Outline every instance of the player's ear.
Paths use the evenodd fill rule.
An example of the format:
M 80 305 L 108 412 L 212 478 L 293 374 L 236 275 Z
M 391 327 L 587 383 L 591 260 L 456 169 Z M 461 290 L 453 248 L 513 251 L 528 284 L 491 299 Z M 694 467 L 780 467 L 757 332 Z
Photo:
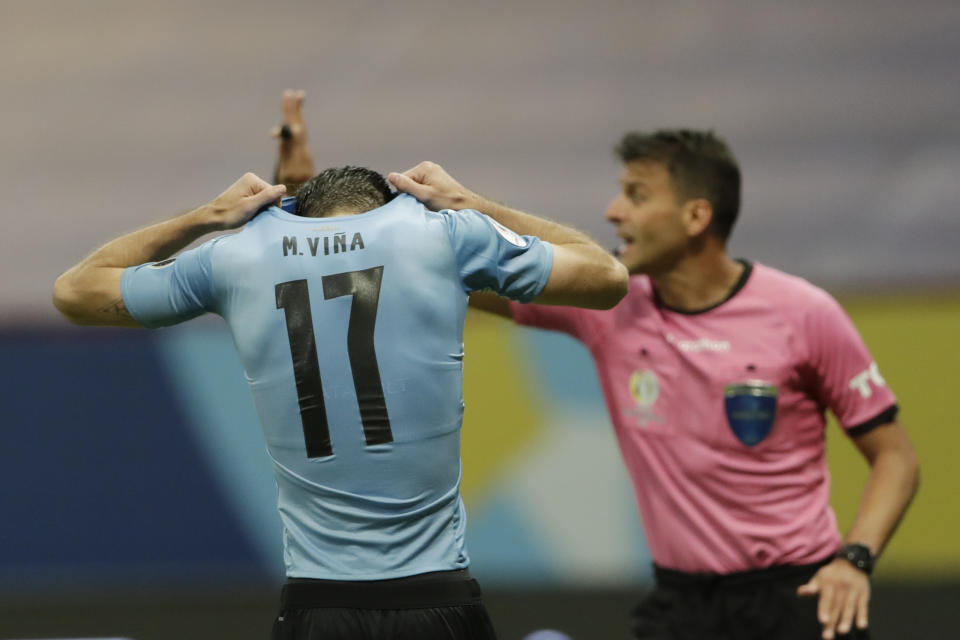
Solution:
M 695 198 L 687 201 L 684 205 L 682 217 L 688 236 L 693 237 L 700 235 L 709 228 L 713 215 L 713 211 L 711 203 L 707 200 L 703 198 Z

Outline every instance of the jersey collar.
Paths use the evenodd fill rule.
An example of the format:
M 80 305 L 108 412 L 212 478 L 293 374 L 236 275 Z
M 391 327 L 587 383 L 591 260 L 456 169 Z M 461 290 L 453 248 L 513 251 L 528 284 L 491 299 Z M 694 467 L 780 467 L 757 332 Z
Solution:
M 653 287 L 653 295 L 658 306 L 674 313 L 686 315 L 696 315 L 708 312 L 726 303 L 742 290 L 746 284 L 753 270 L 753 263 L 745 259 L 739 258 L 735 261 L 745 266 L 737 281 L 725 297 L 718 302 L 703 308 L 692 310 L 676 308 L 665 303 L 660 297 L 655 287 Z
M 291 221 L 316 223 L 321 220 L 330 220 L 333 218 L 321 218 L 305 217 L 294 214 L 296 206 L 296 197 L 284 197 L 281 201 L 280 207 L 272 206 L 267 209 L 268 212 L 276 217 L 286 220 Z M 389 202 L 379 207 L 363 213 L 355 214 L 348 216 L 351 220 L 363 218 L 374 215 L 400 207 L 405 206 L 411 202 L 419 202 L 414 198 L 407 194 L 400 193 Z

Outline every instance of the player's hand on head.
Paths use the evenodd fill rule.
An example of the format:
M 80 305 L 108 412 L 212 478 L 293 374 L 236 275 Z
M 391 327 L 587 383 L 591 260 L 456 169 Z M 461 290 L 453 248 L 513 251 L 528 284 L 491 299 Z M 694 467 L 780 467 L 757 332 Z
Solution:
M 251 219 L 259 210 L 277 201 L 284 196 L 287 188 L 283 185 L 272 185 L 252 173 L 247 173 L 211 202 L 209 208 L 212 224 L 218 229 L 233 229 L 241 226 Z
M 413 196 L 433 210 L 475 208 L 476 195 L 464 187 L 451 176 L 438 164 L 426 161 L 402 173 L 389 173 L 388 180 L 399 191 Z
M 799 587 L 797 593 L 801 596 L 819 596 L 818 609 L 818 618 L 823 628 L 822 639 L 831 640 L 837 635 L 849 633 L 855 624 L 858 629 L 868 628 L 868 610 L 870 595 L 870 583 L 868 575 L 843 559 L 837 559 L 819 570 L 809 582 Z

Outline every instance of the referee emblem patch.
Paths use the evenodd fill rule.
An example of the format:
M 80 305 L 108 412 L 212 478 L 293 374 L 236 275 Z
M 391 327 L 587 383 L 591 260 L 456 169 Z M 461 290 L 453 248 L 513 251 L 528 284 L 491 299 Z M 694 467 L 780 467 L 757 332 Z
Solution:
M 746 446 L 753 446 L 764 440 L 769 434 L 775 422 L 778 396 L 778 387 L 756 379 L 728 385 L 724 389 L 724 399 L 725 411 L 728 423 L 737 438 Z

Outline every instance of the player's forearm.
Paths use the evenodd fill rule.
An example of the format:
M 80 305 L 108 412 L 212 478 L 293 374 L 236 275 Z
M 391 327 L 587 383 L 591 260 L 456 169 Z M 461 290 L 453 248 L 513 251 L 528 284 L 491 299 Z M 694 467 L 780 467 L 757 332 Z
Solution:
M 872 462 L 870 475 L 862 495 L 858 513 L 854 523 L 845 538 L 847 542 L 866 544 L 875 554 L 879 555 L 891 537 L 917 491 L 919 484 L 919 467 L 916 455 L 911 447 L 880 452 Z
M 532 235 L 553 244 L 565 245 L 570 244 L 581 244 L 589 246 L 595 246 L 604 254 L 608 253 L 586 234 L 571 227 L 520 211 L 475 194 L 471 194 L 466 198 L 464 208 L 472 208 L 486 214 L 501 224 L 522 235 Z
M 533 235 L 554 245 L 554 261 L 550 278 L 544 290 L 534 301 L 541 304 L 564 305 L 600 309 L 609 309 L 616 305 L 627 293 L 629 276 L 624 266 L 605 249 L 584 233 L 568 226 L 522 212 L 479 196 L 471 196 L 467 201 L 477 205 L 471 207 L 485 213 L 501 224 L 522 235 Z
M 627 293 L 629 276 L 625 267 L 587 235 L 570 227 L 525 213 L 494 202 L 467 189 L 433 162 L 423 162 L 403 173 L 391 173 L 387 178 L 400 191 L 410 194 L 435 211 L 446 209 L 474 209 L 484 213 L 498 223 L 522 235 L 535 236 L 554 245 L 553 262 L 549 278 L 544 288 L 534 301 L 539 303 L 605 309 L 615 306 Z
M 171 219 L 127 234 L 108 243 L 63 273 L 54 283 L 53 302 L 66 318 L 77 324 L 136 326 L 126 309 L 119 291 L 120 277 L 124 268 L 167 258 L 207 233 L 217 229 L 215 210 L 209 204 Z
M 207 204 L 173 218 L 138 230 L 117 238 L 100 248 L 76 265 L 73 269 L 85 269 L 102 267 L 117 268 L 124 268 L 167 258 L 204 235 L 218 229 L 214 221 L 216 217 L 211 204 Z
M 437 164 L 426 161 L 403 173 L 390 173 L 388 179 L 399 191 L 412 195 L 434 211 L 472 209 L 482 212 L 504 226 L 522 235 L 532 235 L 556 245 L 581 245 L 594 247 L 607 257 L 608 253 L 587 235 L 573 228 L 511 208 L 493 201 L 463 186 Z
M 53 304 L 71 321 L 80 324 L 95 324 L 137 326 L 126 309 L 122 295 L 122 275 L 125 268 L 166 258 L 209 232 L 237 228 L 245 224 L 259 211 L 282 198 L 285 192 L 284 186 L 271 185 L 252 173 L 247 173 L 217 197 L 207 204 L 169 220 L 136 231 L 114 240 L 102 247 L 60 276 L 54 284 Z

